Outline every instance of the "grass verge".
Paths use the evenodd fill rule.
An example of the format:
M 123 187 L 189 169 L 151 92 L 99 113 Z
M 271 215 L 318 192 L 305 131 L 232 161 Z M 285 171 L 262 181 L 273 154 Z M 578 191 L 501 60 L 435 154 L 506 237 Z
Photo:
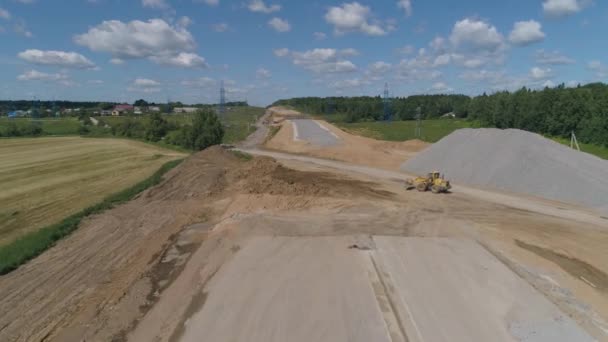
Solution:
M 166 163 L 150 177 L 138 183 L 133 186 L 108 197 L 100 203 L 94 205 L 66 218 L 60 222 L 41 229 L 23 236 L 8 244 L 0 247 L 0 275 L 6 274 L 16 269 L 21 265 L 39 255 L 49 248 L 55 245 L 56 242 L 65 237 L 77 229 L 81 221 L 88 216 L 97 214 L 133 199 L 134 197 L 148 188 L 160 183 L 164 174 L 178 165 L 183 161 L 181 159 L 172 161 Z

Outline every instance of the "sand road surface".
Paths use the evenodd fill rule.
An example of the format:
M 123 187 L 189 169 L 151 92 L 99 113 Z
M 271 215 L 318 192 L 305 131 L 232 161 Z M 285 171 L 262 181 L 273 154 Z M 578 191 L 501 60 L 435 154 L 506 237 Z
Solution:
M 182 341 L 234 341 L 268 342 L 281 341 L 525 341 L 536 342 L 593 341 L 588 335 L 554 305 L 474 241 L 463 239 L 390 237 L 374 236 L 370 241 L 357 244 L 350 237 L 266 237 L 253 239 L 216 275 L 207 288 L 207 300 L 202 309 L 188 320 Z

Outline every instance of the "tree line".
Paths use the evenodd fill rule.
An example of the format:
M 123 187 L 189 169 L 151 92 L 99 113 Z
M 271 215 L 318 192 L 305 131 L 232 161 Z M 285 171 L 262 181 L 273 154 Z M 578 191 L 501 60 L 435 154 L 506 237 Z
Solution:
M 202 109 L 193 115 L 192 124 L 177 125 L 168 121 L 159 113 L 153 113 L 147 120 L 143 121 L 128 117 L 116 124 L 110 126 L 112 135 L 145 140 L 153 142 L 163 141 L 168 144 L 179 146 L 183 148 L 195 151 L 199 151 L 211 146 L 221 144 L 225 133 L 223 126 L 219 119 L 213 110 L 207 109 Z M 98 119 L 100 125 L 106 125 L 106 122 L 102 119 Z
M 452 112 L 456 117 L 477 121 L 486 127 L 515 128 L 557 137 L 569 137 L 572 132 L 576 133 L 579 140 L 586 143 L 591 143 L 602 146 L 608 146 L 608 85 L 600 82 L 570 88 L 562 84 L 556 87 L 533 90 L 525 87 L 513 92 L 504 91 L 472 97 L 461 95 L 422 95 L 392 98 L 389 107 L 392 118 L 396 120 L 414 120 L 419 109 L 422 119 L 435 119 Z M 296 98 L 277 101 L 274 105 L 288 105 L 305 112 L 317 115 L 325 115 L 348 122 L 385 120 L 383 98 L 378 97 L 332 97 L 324 98 L 316 97 Z

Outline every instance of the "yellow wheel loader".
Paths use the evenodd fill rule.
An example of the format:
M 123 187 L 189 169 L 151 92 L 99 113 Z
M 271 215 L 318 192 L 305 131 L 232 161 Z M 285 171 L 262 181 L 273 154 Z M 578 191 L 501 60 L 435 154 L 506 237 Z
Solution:
M 406 179 L 406 190 L 411 190 L 415 189 L 421 192 L 431 191 L 436 194 L 439 193 L 447 193 L 451 188 L 450 182 L 445 180 L 443 176 L 437 171 L 433 171 L 425 177 L 418 177 L 411 179 Z

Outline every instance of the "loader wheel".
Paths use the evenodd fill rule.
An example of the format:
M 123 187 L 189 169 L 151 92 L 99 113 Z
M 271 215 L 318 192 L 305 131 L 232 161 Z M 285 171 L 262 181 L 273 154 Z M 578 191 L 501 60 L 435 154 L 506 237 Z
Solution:
M 416 187 L 416 188 L 419 192 L 423 192 L 427 191 L 427 187 L 425 183 L 419 183 Z
M 441 188 L 438 186 L 432 186 L 431 191 L 433 192 L 431 193 L 437 194 L 441 192 Z

